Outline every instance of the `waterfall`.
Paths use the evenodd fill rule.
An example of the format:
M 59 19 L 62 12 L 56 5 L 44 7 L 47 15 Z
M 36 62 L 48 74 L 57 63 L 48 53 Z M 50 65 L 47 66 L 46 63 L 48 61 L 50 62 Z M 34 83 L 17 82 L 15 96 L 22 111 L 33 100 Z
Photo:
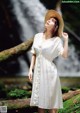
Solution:
M 35 34 L 35 33 L 39 32 L 43 30 L 44 22 L 43 24 L 44 20 L 44 16 L 46 12 L 46 10 L 44 6 L 37 0 L 33 1 L 35 0 L 29 0 L 31 1 L 25 0 L 11 0 L 11 3 L 13 7 L 12 6 L 12 11 L 16 18 L 20 26 L 20 32 L 19 30 L 21 40 L 24 41 L 29 38 L 34 36 Z M 23 57 L 19 57 L 18 60 L 20 64 L 20 70 L 18 74 L 16 75 L 27 75 L 28 73 L 28 68 L 26 64 L 26 62 L 25 62 Z M 31 55 L 28 51 L 27 54 L 28 55 L 30 56 L 30 61 L 31 59 Z M 33 3 L 34 1 L 34 5 Z
M 69 54 L 67 59 L 65 59 L 61 57 L 59 57 L 57 61 L 57 65 L 59 72 L 60 75 L 63 76 L 70 76 L 68 77 L 75 76 L 80 76 L 80 63 L 78 57 L 78 56 L 73 45 L 69 45 Z
M 35 35 L 35 33 L 40 32 L 42 32 L 44 27 L 44 16 L 47 10 L 46 9 L 40 2 L 39 0 L 12 0 L 11 3 L 12 1 L 13 8 L 13 12 L 15 15 L 19 23 L 20 27 L 20 32 L 19 30 L 20 34 L 21 40 L 24 41 L 29 38 Z M 80 76 L 80 65 L 77 54 L 73 45 L 69 45 L 69 57 L 65 60 L 64 58 L 60 57 L 56 60 L 56 64 L 58 68 L 58 73 L 59 71 L 60 76 Z M 24 75 L 27 75 L 28 72 L 28 68 L 23 58 L 21 57 L 20 56 L 19 60 L 21 68 L 20 73 L 20 74 Z M 32 56 L 31 55 L 29 52 L 27 55 Z M 31 56 L 30 58 L 31 61 Z
M 43 30 L 43 25 L 44 17 L 46 10 L 44 6 L 37 0 L 29 0 L 31 1 L 25 0 L 12 0 L 13 9 L 13 13 L 14 13 L 21 27 L 20 36 L 23 41 L 27 39 L 28 37 L 32 37 L 35 33 Z M 34 1 L 34 5 L 33 3 Z

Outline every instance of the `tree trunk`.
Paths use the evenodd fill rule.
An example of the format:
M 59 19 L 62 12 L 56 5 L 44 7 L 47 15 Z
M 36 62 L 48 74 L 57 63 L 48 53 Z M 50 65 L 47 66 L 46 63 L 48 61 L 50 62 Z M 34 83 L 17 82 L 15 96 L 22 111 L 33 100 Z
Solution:
M 79 90 L 73 91 L 69 91 L 68 93 L 64 93 L 63 95 L 63 99 L 64 101 L 69 99 L 78 94 L 80 94 L 80 88 Z
M 0 52 L 0 62 L 1 62 L 15 55 L 21 55 L 30 49 L 30 48 L 33 42 L 34 38 L 35 37 L 31 38 L 24 42 L 16 46 L 6 50 Z
M 30 98 L 24 98 L 26 99 L 22 99 L 8 100 L 1 100 L 0 102 L 0 106 L 6 106 L 7 104 L 8 109 L 15 109 L 28 107 L 30 104 Z M 80 89 L 75 91 L 70 91 L 67 93 L 63 94 L 63 100 L 67 100 L 71 98 L 76 95 L 79 95 L 80 93 Z M 75 101 L 76 103 L 76 100 Z

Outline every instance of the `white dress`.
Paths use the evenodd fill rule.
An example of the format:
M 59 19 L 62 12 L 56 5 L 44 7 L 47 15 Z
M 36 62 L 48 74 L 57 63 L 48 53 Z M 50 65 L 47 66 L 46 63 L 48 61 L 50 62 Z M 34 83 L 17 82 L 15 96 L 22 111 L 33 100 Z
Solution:
M 60 108 L 58 109 L 63 108 L 63 104 L 62 95 L 61 86 L 59 77 L 57 73 L 57 69 L 55 64 L 52 62 L 54 58 L 55 59 L 58 56 L 62 54 L 64 49 L 63 46 L 62 41 L 59 37 L 55 37 L 48 39 L 47 39 L 42 43 L 43 35 L 43 33 L 37 33 L 34 38 L 34 39 L 30 52 L 34 54 L 36 54 L 36 60 L 34 69 L 32 85 L 32 93 L 30 102 L 30 106 L 39 106 L 37 107 L 47 109 Z M 41 49 L 41 44 L 42 44 L 42 48 Z

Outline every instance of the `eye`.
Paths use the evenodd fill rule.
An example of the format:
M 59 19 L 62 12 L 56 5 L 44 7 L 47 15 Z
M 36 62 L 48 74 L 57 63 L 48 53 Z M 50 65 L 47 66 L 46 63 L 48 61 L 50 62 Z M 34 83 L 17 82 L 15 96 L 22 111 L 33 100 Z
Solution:
M 54 21 L 53 17 L 52 20 L 53 21 Z
M 56 24 L 56 20 L 54 19 L 53 20 Z
M 54 21 L 53 17 L 51 20 L 54 22 Z

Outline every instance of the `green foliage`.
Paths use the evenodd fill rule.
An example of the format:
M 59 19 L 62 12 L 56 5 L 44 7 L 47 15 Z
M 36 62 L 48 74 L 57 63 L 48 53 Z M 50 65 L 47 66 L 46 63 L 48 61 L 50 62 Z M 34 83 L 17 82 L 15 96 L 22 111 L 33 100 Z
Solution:
M 14 99 L 19 98 L 24 98 L 25 97 L 30 98 L 31 94 L 31 93 L 25 90 L 21 89 L 15 89 L 13 90 L 12 90 L 7 94 L 8 98 Z
M 64 104 L 64 108 L 59 110 L 59 113 L 80 113 L 80 94 L 79 94 L 75 96 L 70 99 L 65 101 Z
M 66 93 L 71 89 L 69 87 L 62 87 L 62 93 Z

